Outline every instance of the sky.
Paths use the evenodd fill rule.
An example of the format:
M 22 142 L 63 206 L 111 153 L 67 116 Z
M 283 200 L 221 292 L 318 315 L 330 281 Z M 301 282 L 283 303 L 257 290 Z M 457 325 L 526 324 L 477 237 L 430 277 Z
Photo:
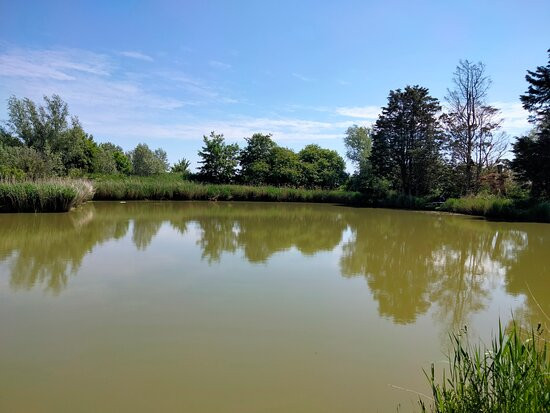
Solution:
M 550 40 L 550 1 L 515 0 L 407 1 L 286 1 L 123 1 L 50 1 L 0 0 L 0 120 L 7 120 L 6 100 L 12 95 L 40 101 L 43 95 L 58 94 L 67 102 L 71 113 L 78 116 L 86 131 L 100 142 L 111 141 L 128 150 L 143 142 L 166 150 L 171 163 L 185 156 L 196 167 L 202 136 L 213 131 L 223 134 L 229 142 L 244 143 L 244 138 L 257 132 L 271 133 L 278 144 L 297 150 L 312 142 L 345 153 L 343 139 L 346 129 L 353 124 L 372 125 L 391 90 L 411 85 L 427 86 L 433 96 L 443 101 L 459 60 L 482 61 L 492 82 L 487 101 L 502 110 L 503 128 L 512 138 L 530 128 L 518 97 L 526 90 L 525 71 L 547 63 Z

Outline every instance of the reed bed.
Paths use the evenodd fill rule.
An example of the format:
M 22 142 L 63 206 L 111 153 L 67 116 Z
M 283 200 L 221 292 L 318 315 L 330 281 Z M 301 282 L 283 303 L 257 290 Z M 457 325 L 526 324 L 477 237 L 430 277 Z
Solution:
M 94 200 L 179 200 L 246 201 L 301 202 L 315 202 L 357 204 L 361 202 L 363 196 L 357 192 L 349 192 L 338 190 L 312 190 L 282 187 L 229 185 L 204 184 L 176 179 L 166 179 L 130 177 L 123 179 L 99 179 L 94 181 L 95 195 Z
M 508 221 L 550 222 L 550 201 L 523 200 L 519 200 L 487 195 L 473 196 L 447 199 L 438 209 L 444 211 L 480 216 L 493 220 Z
M 20 182 L 12 181 L 4 181 L 0 182 L 0 212 L 66 212 L 75 207 L 93 198 L 94 190 L 93 186 L 90 182 L 85 180 L 65 179 L 52 179 L 54 180 L 31 181 L 24 181 Z
M 441 379 L 437 379 L 433 363 L 429 373 L 425 373 L 432 390 L 432 401 L 427 405 L 421 398 L 420 403 L 423 412 L 430 411 L 440 413 L 492 412 L 505 413 L 546 412 L 550 411 L 550 360 L 541 326 L 527 334 L 514 322 L 506 333 L 499 322 L 498 335 L 493 338 L 490 347 L 470 344 L 466 327 L 460 333 L 451 335 L 452 351 L 448 357 L 449 367 L 443 373 Z

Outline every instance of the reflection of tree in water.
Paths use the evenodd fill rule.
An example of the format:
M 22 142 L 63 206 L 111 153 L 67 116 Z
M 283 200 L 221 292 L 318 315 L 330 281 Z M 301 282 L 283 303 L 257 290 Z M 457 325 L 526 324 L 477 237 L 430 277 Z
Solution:
M 438 230 L 439 222 L 431 217 L 421 214 L 412 214 L 390 213 L 380 210 L 360 211 L 350 214 L 349 222 L 354 235 L 353 239 L 344 245 L 340 264 L 342 275 L 347 277 L 359 275 L 364 275 L 374 298 L 378 301 L 380 314 L 390 318 L 399 323 L 413 322 L 417 315 L 425 312 L 429 307 L 429 286 L 438 275 L 431 261 L 431 254 L 438 242 L 431 232 Z
M 274 253 L 295 247 L 304 254 L 310 255 L 323 250 L 330 251 L 339 243 L 346 225 L 342 216 L 338 211 L 327 208 L 320 209 L 309 206 L 292 204 L 282 207 L 278 204 L 252 204 L 245 207 L 231 206 L 231 215 L 227 214 L 224 207 L 209 209 L 208 213 L 203 213 L 195 217 L 202 231 L 202 235 L 199 244 L 202 249 L 204 258 L 211 262 L 219 260 L 223 252 L 233 253 L 241 248 L 249 262 L 264 262 Z
M 526 322 L 531 325 L 542 324 L 548 333 L 550 329 L 550 320 L 546 317 L 550 317 L 550 224 L 529 225 L 529 236 L 525 238 L 526 247 L 520 250 L 517 255 L 517 259 L 511 262 L 507 272 L 506 283 L 506 289 L 511 295 L 524 295 L 526 303 L 523 313 L 518 315 Z
M 550 245 L 550 225 L 493 223 L 456 216 L 370 209 L 336 208 L 329 205 L 249 203 L 136 202 L 127 204 L 97 203 L 87 205 L 68 214 L 24 214 L 0 215 L 0 261 L 8 262 L 11 269 L 11 286 L 15 289 L 28 289 L 40 283 L 49 291 L 58 292 L 66 286 L 68 276 L 77 272 L 85 255 L 100 243 L 125 236 L 132 222 L 132 240 L 137 249 L 146 250 L 165 221 L 181 234 L 185 234 L 190 222 L 196 224 L 201 231 L 197 244 L 202 249 L 202 257 L 210 263 L 219 261 L 222 254 L 241 251 L 249 262 L 262 263 L 275 253 L 295 248 L 306 256 L 321 251 L 331 251 L 340 243 L 344 229 L 349 228 L 353 236 L 344 244 L 340 264 L 343 277 L 364 276 L 382 315 L 400 323 L 411 323 L 435 303 L 437 309 L 435 316 L 447 325 L 457 327 L 467 322 L 470 315 L 484 308 L 491 294 L 491 280 L 504 280 L 507 292 L 525 297 L 524 318 L 535 323 L 541 319 L 540 304 L 549 315 Z M 528 290 L 528 285 L 539 303 L 535 302 Z
M 157 220 L 141 219 L 135 219 L 133 222 L 132 240 L 134 244 L 138 250 L 145 250 L 150 244 L 162 225 L 162 221 Z
M 510 224 L 499 224 L 448 215 L 371 211 L 349 221 L 355 237 L 344 246 L 341 261 L 341 269 L 344 276 L 364 275 L 374 298 L 378 301 L 380 314 L 400 323 L 413 322 L 417 316 L 426 312 L 433 302 L 438 306 L 438 316 L 454 327 L 464 324 L 472 313 L 484 308 L 490 293 L 490 279 L 496 276 L 505 277 L 509 266 L 517 260 L 518 256 L 526 247 L 527 232 L 514 230 Z
M 14 214 L 0 216 L 0 249 L 3 253 L 2 260 L 6 259 L 10 260 L 11 272 L 10 284 L 13 289 L 29 289 L 38 284 L 45 285 L 46 290 L 56 293 L 60 292 L 66 285 L 68 276 L 77 272 L 85 255 L 91 251 L 94 246 L 113 238 L 117 239 L 125 235 L 129 223 L 116 220 L 102 219 L 96 216 L 93 205 L 87 205 L 68 214 Z
M 439 305 L 438 317 L 445 320 L 455 330 L 467 324 L 470 315 L 484 308 L 496 281 L 505 277 L 509 264 L 515 260 L 517 252 L 525 248 L 525 233 L 508 229 L 508 224 L 501 224 L 489 223 L 478 220 L 461 219 L 450 221 L 446 231 L 453 236 L 442 237 L 441 245 L 433 255 L 435 267 L 441 275 L 432 287 L 431 300 Z

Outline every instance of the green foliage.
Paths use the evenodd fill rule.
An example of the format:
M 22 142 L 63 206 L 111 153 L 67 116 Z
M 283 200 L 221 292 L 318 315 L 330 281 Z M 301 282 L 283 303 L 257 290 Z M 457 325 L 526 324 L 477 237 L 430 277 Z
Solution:
M 431 386 L 433 401 L 429 407 L 430 411 L 441 413 L 451 412 L 456 413 L 483 412 L 506 413 L 545 412 L 550 411 L 550 360 L 547 350 L 547 344 L 539 330 L 526 333 L 513 323 L 510 330 L 506 334 L 499 323 L 498 335 L 492 339 L 491 347 L 470 344 L 466 327 L 458 334 L 451 335 L 452 351 L 448 357 L 449 365 L 448 372 L 444 372 L 440 381 L 436 377 L 434 365 L 426 376 Z M 428 407 L 420 400 L 422 411 L 427 411 Z
M 346 147 L 346 157 L 352 161 L 356 165 L 357 169 L 360 169 L 362 165 L 368 163 L 372 148 L 371 132 L 370 128 L 353 125 L 347 129 L 345 138 L 344 139 L 344 143 Z
M 117 171 L 124 174 L 130 174 L 132 171 L 132 164 L 130 158 L 129 158 L 122 150 L 113 152 L 113 156 L 115 161 Z
M 449 198 L 441 205 L 440 210 L 445 211 L 473 215 L 485 216 L 487 212 L 493 205 L 505 203 L 512 204 L 511 200 L 492 195 L 478 195 L 476 196 L 470 196 L 459 198 Z
M 158 149 L 153 152 L 148 146 L 147 144 L 142 143 L 137 145 L 135 149 L 131 151 L 129 157 L 131 160 L 133 173 L 140 176 L 146 176 L 163 173 L 167 171 L 168 167 L 166 152 L 161 149 Z
M 117 173 L 117 165 L 113 154 L 100 145 L 97 149 L 93 162 L 93 172 L 101 174 L 113 174 Z
M 15 137 L 12 136 L 6 129 L 6 128 L 1 125 L 0 126 L 0 145 L 9 146 L 22 146 L 22 144 L 20 140 Z
M 549 51 L 549 61 L 546 67 L 540 66 L 534 71 L 529 71 L 525 78 L 529 84 L 528 90 L 520 97 L 525 109 L 530 112 L 530 121 L 536 125 L 534 130 L 528 136 L 518 137 L 513 146 L 513 150 L 515 157 L 512 163 L 512 167 L 520 179 L 525 185 L 530 186 L 532 196 L 539 198 L 550 198 L 550 48 Z
M 7 125 L 14 136 L 27 146 L 42 151 L 48 146 L 53 147 L 61 136 L 68 128 L 68 124 L 67 119 L 69 115 L 67 104 L 57 95 L 50 97 L 44 96 L 44 106 L 38 106 L 31 100 L 27 98 L 19 99 L 13 96 L 8 99 L 8 111 L 9 119 Z
M 269 134 L 265 135 L 260 133 L 256 133 L 249 138 L 245 138 L 246 142 L 246 146 L 240 151 L 239 160 L 241 168 L 241 178 L 244 183 L 255 184 L 266 184 L 269 180 L 269 162 L 272 156 L 274 150 L 277 146 Z
M 6 146 L 0 145 L 0 178 L 24 178 L 35 179 L 48 177 L 57 175 L 63 170 L 63 166 L 60 157 L 50 151 L 47 146 L 43 153 L 36 150 L 25 146 Z
M 78 169 L 84 172 L 93 172 L 95 160 L 98 150 L 97 144 L 94 141 L 92 136 L 85 133 L 77 118 L 73 118 L 71 127 L 58 135 L 56 139 L 51 141 L 52 150 L 60 156 L 64 167 L 66 171 L 73 169 Z
M 362 203 L 363 197 L 360 193 L 353 192 L 322 190 L 311 190 L 282 187 L 203 184 L 182 180 L 179 175 L 168 174 L 163 176 L 147 177 L 107 177 L 99 178 L 94 181 L 95 194 L 94 199 L 101 200 L 214 200 L 253 201 L 298 202 L 319 202 L 353 204 Z
M 190 165 L 190 161 L 184 158 L 182 158 L 182 159 L 175 163 L 171 168 L 171 172 L 174 173 L 180 174 L 184 179 L 188 178 L 190 175 L 190 171 L 189 169 Z
M 301 162 L 302 175 L 301 180 L 302 184 L 308 188 L 316 188 L 333 189 L 338 187 L 345 183 L 347 176 L 345 169 L 345 163 L 342 157 L 336 151 L 322 148 L 318 145 L 312 144 L 306 146 L 298 153 L 298 157 Z
M 545 128 L 538 131 L 533 131 L 530 135 L 519 137 L 513 145 L 514 158 L 512 161 L 512 167 L 516 173 L 520 181 L 529 186 L 533 197 L 540 198 L 550 198 L 550 128 Z
M 199 172 L 200 179 L 206 182 L 217 183 L 229 183 L 235 181 L 238 162 L 238 156 L 239 148 L 237 144 L 226 144 L 223 135 L 211 132 L 210 136 L 203 136 L 204 146 L 198 153 L 201 159 L 199 162 L 201 165 Z
M 65 212 L 91 199 L 93 195 L 93 187 L 88 181 L 70 180 L 66 181 L 60 180 L 58 181 L 16 182 L 9 183 L 5 182 L 0 182 L 0 212 Z
M 437 183 L 440 161 L 441 129 L 436 116 L 440 109 L 439 101 L 429 95 L 428 89 L 417 86 L 407 86 L 404 90 L 398 89 L 390 92 L 387 106 L 383 108 L 382 113 L 375 125 L 373 137 L 373 147 L 371 159 L 376 174 L 381 178 L 388 179 L 394 188 L 405 194 L 416 196 L 426 195 L 432 192 Z
M 550 202 L 546 201 L 539 201 L 531 199 L 524 200 L 520 199 L 516 200 L 492 195 L 481 194 L 481 195 L 458 198 L 448 198 L 439 208 L 439 210 L 464 214 L 482 216 L 493 220 L 516 221 L 543 222 L 550 222 Z
M 527 71 L 526 80 L 529 84 L 528 89 L 524 95 L 520 96 L 523 106 L 527 111 L 531 112 L 531 121 L 536 124 L 538 123 L 550 128 L 550 49 L 547 50 L 549 58 L 547 66 L 538 66 L 535 71 Z
M 268 164 L 269 170 L 268 183 L 272 185 L 281 186 L 298 186 L 301 181 L 301 171 L 300 160 L 297 154 L 289 148 L 279 147 L 275 147 L 272 151 Z

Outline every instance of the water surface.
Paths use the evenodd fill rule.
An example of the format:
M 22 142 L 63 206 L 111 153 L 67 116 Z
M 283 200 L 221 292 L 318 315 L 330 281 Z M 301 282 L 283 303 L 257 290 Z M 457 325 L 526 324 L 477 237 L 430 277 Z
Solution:
M 499 317 L 508 324 L 512 312 L 525 323 L 543 322 L 543 311 L 550 315 L 550 224 L 492 223 L 469 217 L 429 213 L 355 208 L 313 204 L 157 202 L 101 203 L 94 202 L 67 214 L 0 214 L 0 412 L 362 412 L 416 409 L 416 396 L 391 386 L 427 392 L 422 369 L 444 358 L 448 332 L 468 324 L 471 334 L 487 340 Z

